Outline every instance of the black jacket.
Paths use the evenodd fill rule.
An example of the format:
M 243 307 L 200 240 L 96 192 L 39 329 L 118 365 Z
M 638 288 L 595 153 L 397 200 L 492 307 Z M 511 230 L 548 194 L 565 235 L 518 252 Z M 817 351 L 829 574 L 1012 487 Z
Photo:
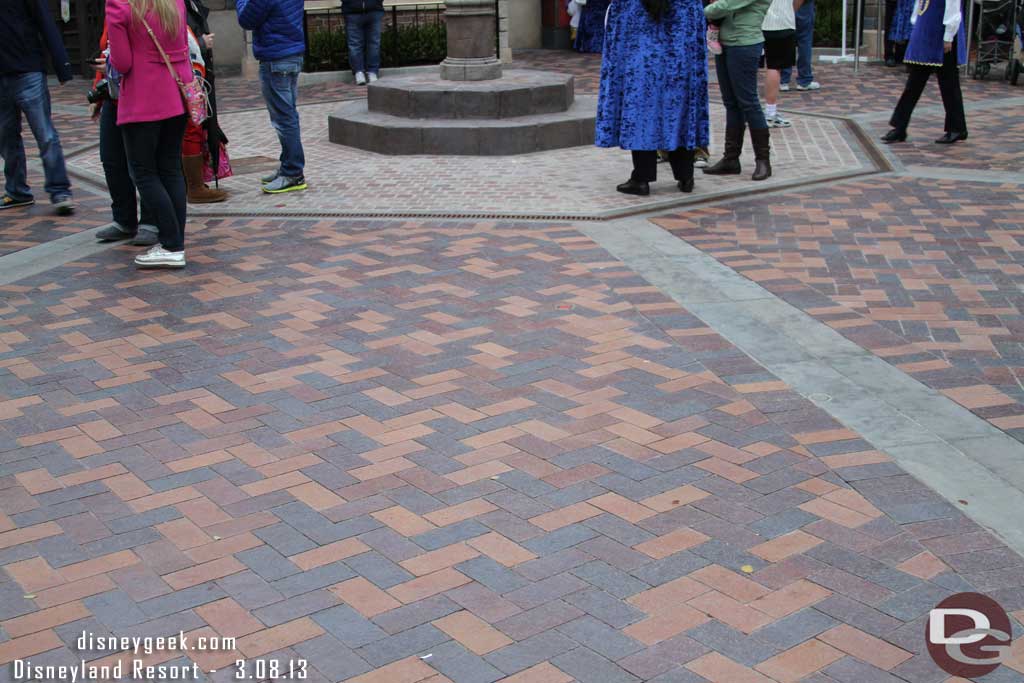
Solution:
M 383 0 L 342 0 L 342 9 L 343 13 L 362 13 L 374 11 L 383 11 Z
M 46 71 L 46 51 L 52 59 L 57 76 L 61 82 L 70 81 L 73 75 L 72 68 L 58 29 L 45 0 L 4 0 L 0 27 L 0 75 L 8 76 Z

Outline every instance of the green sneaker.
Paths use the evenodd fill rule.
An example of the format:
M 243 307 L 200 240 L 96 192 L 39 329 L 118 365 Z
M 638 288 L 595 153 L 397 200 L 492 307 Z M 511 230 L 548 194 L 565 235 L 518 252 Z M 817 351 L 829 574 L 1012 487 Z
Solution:
M 263 192 L 269 194 L 277 194 L 296 191 L 301 191 L 307 189 L 307 185 L 304 177 L 288 177 L 279 175 L 277 178 L 262 187 Z

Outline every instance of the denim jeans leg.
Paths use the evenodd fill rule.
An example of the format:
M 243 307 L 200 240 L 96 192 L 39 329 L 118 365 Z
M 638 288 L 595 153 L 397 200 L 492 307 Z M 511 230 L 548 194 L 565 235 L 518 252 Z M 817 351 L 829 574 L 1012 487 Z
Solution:
M 103 102 L 99 122 L 100 157 L 111 202 L 112 219 L 127 230 L 133 232 L 137 230 L 138 222 L 136 189 L 130 175 L 121 132 L 116 123 L 117 105 L 113 100 Z
M 260 66 L 260 73 L 262 92 L 268 108 L 272 125 L 277 133 L 282 149 L 280 157 L 280 173 L 286 177 L 303 177 L 304 153 L 301 140 L 300 121 L 297 109 L 298 91 L 298 77 L 302 67 L 302 55 L 271 62 L 263 62 Z
M 349 13 L 344 15 L 350 67 L 353 73 L 365 72 L 366 68 L 365 59 L 364 33 L 365 13 Z
M 21 132 L 21 113 L 13 95 L 14 77 L 0 76 L 0 157 L 4 159 L 5 193 L 12 198 L 19 200 L 32 200 L 32 194 L 27 182 L 27 172 L 25 152 Z
M 814 0 L 808 0 L 797 12 L 797 43 L 798 47 L 797 62 L 797 68 L 798 74 L 797 83 L 802 86 L 808 86 L 813 80 L 813 61 L 812 57 L 815 17 L 815 7 Z
M 382 24 L 384 15 L 384 11 L 374 11 L 367 13 L 364 25 L 365 54 L 366 68 L 367 72 L 379 75 L 381 64 L 381 38 Z
M 67 173 L 60 140 L 51 118 L 50 96 L 45 74 L 39 72 L 17 76 L 14 96 L 19 107 L 24 113 L 39 148 L 45 176 L 45 190 L 54 202 L 71 194 L 70 183 Z
M 763 42 L 754 45 L 725 48 L 729 56 L 727 63 L 728 78 L 736 101 L 744 119 L 750 129 L 763 129 L 768 127 L 761 105 L 758 93 L 757 81 L 759 68 L 759 62 L 763 49 Z
M 742 128 L 744 124 L 744 119 L 733 89 L 728 66 L 732 48 L 724 46 L 722 55 L 715 55 L 715 62 L 717 78 L 723 102 L 726 109 L 726 122 L 727 128 Z

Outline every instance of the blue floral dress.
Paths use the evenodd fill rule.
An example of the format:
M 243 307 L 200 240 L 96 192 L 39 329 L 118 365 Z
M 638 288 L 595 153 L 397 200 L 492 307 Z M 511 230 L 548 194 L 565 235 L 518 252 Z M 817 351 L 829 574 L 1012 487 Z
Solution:
M 915 7 L 915 0 L 897 0 L 897 2 L 887 38 L 893 42 L 904 43 L 909 40 L 912 28 L 911 17 Z
M 637 151 L 691 149 L 707 146 L 709 141 L 708 81 L 705 39 L 706 24 L 700 0 L 671 0 L 668 11 L 659 22 L 653 21 L 640 0 L 613 0 L 604 45 L 596 130 L 596 145 Z
M 611 0 L 588 0 L 587 4 L 583 6 L 574 46 L 577 51 L 585 53 L 601 53 L 605 34 L 605 20 L 608 7 Z

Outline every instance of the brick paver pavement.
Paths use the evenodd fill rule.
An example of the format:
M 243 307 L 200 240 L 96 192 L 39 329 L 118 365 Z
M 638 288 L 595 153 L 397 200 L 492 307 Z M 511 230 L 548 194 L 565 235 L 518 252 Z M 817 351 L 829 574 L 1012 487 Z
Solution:
M 838 184 L 825 191 L 794 192 L 771 201 L 758 200 L 692 210 L 655 221 L 871 351 L 1019 439 L 1024 441 L 1024 389 L 1022 385 L 1022 320 L 1020 286 L 1022 259 L 1020 185 L 888 177 Z
M 976 588 L 1024 618 L 1024 561 L 948 504 L 569 226 L 501 223 L 210 220 L 193 236 L 188 271 L 147 275 L 129 267 L 130 247 L 116 248 L 3 288 L 0 387 L 0 577 L 0 663 L 26 657 L 40 664 L 116 660 L 116 653 L 75 651 L 79 633 L 237 637 L 233 652 L 160 652 L 148 661 L 202 666 L 211 681 L 230 680 L 235 659 L 308 663 L 310 680 L 341 681 L 787 682 L 944 681 L 922 648 L 926 612 L 949 593 Z M 1020 680 L 1020 659 L 991 680 Z
M 0 681 L 11 680 L 14 658 L 39 664 L 114 663 L 123 654 L 75 644 L 79 635 L 234 637 L 228 649 L 156 652 L 145 663 L 201 667 L 207 681 L 233 681 L 235 660 L 263 679 L 275 674 L 257 662 L 307 668 L 309 680 L 338 682 L 781 683 L 962 683 L 940 672 L 923 649 L 926 612 L 951 592 L 981 590 L 1024 621 L 1024 560 L 945 501 L 566 223 L 271 218 L 199 218 L 191 227 L 188 271 L 144 274 L 129 266 L 133 248 L 117 247 L 0 288 Z M 1006 430 L 1019 429 L 1017 278 L 1019 187 L 888 176 L 693 209 L 659 220 L 663 226 Z M 919 143 L 899 151 L 906 163 L 1015 171 L 1017 140 L 978 141 L 937 152 Z M 815 114 L 885 109 L 891 71 L 855 82 L 839 78 L 844 67 L 820 68 L 849 98 L 791 95 Z M 561 60 L 584 91 L 596 84 L 593 56 L 530 53 L 525 60 Z M 2 238 L 28 245 L 58 227 L 36 208 Z M 985 681 L 1024 681 L 1020 637 L 1012 660 Z M 1004 155 L 986 167 L 967 153 L 1003 143 Z M 969 101 L 992 97 L 996 84 L 965 84 Z M 994 110 L 978 116 L 979 130 L 1000 131 Z M 76 220 L 99 218 L 102 207 L 89 205 Z

